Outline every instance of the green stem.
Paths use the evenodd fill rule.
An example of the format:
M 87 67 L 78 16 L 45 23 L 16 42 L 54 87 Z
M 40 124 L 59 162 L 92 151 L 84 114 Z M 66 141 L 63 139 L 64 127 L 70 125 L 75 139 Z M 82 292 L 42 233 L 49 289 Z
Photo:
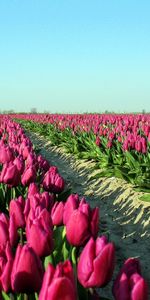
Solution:
M 20 242 L 21 245 L 24 245 L 23 230 L 22 228 L 21 228 L 19 228 Z
M 10 294 L 10 299 L 13 300 L 15 299 L 13 294 L 11 292 Z

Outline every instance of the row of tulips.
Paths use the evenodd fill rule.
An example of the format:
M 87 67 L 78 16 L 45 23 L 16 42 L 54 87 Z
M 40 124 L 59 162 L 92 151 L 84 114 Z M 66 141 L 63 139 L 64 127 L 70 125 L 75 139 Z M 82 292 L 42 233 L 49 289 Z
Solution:
M 21 300 L 25 299 L 54 300 L 65 300 L 104 299 L 97 292 L 96 288 L 102 288 L 107 285 L 112 278 L 115 266 L 115 248 L 114 243 L 109 241 L 105 235 L 99 236 L 99 210 L 97 207 L 92 209 L 84 197 L 80 198 L 78 194 L 71 194 L 67 196 L 65 181 L 59 173 L 56 166 L 51 166 L 48 161 L 41 156 L 37 154 L 31 142 L 20 125 L 8 118 L 0 118 L 0 206 L 1 210 L 0 215 L 0 299 L 7 299 Z M 114 282 L 112 292 L 115 300 L 144 300 L 148 299 L 148 288 L 145 279 L 142 277 L 139 260 L 135 258 L 128 258 L 122 267 Z
M 62 115 L 27 114 L 23 115 L 12 115 L 12 117 L 19 118 L 27 121 L 22 123 L 27 128 L 35 131 L 48 137 L 54 145 L 64 146 L 68 152 L 75 154 L 78 158 L 93 159 L 97 162 L 96 167 L 102 170 L 95 176 L 99 177 L 106 176 L 110 177 L 115 176 L 122 178 L 142 189 L 150 189 L 150 160 L 149 156 L 150 144 L 150 115 L 96 115 L 92 114 L 78 115 Z

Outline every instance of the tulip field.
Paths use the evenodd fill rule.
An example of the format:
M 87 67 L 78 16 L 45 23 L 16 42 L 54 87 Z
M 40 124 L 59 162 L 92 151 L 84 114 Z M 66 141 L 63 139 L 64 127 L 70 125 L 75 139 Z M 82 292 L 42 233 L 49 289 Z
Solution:
M 150 193 L 150 115 L 116 115 L 80 114 L 69 115 L 53 114 L 13 114 L 9 115 L 0 115 L 0 299 L 9 300 L 88 300 L 148 300 L 148 281 L 143 277 L 140 261 L 136 256 L 136 246 L 135 250 L 135 257 L 129 257 L 124 261 L 116 277 L 112 280 L 117 261 L 115 243 L 106 234 L 100 234 L 99 227 L 100 211 L 98 207 L 92 208 L 85 197 L 76 193 L 72 193 L 67 189 L 65 181 L 55 165 L 51 165 L 49 161 L 39 153 L 39 151 L 28 136 L 27 131 L 35 132 L 49 139 L 52 145 L 62 147 L 77 158 L 95 162 L 95 167 L 98 171 L 95 178 L 106 177 L 117 177 L 130 183 L 136 189 Z M 101 297 L 101 291 L 112 281 L 111 291 L 112 298 Z
M 98 178 L 103 176 L 110 177 L 115 176 L 126 180 L 142 190 L 150 190 L 150 120 L 150 115 L 97 115 L 93 114 L 69 115 L 61 115 L 57 114 L 53 115 L 40 114 L 30 115 L 25 114 L 23 115 L 14 115 L 14 117 L 25 120 L 26 127 L 43 135 L 48 137 L 53 145 L 61 146 L 65 147 L 66 151 L 74 154 L 77 158 L 81 158 L 89 160 L 91 159 L 97 162 L 96 167 L 101 170 L 97 175 Z

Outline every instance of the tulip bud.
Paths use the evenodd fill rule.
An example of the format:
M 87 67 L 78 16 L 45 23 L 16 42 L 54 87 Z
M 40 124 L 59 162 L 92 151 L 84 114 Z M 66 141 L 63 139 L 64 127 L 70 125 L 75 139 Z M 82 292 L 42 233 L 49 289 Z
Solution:
M 148 298 L 148 289 L 147 284 L 143 277 L 141 275 L 141 271 L 140 267 L 139 260 L 134 258 L 130 258 L 125 261 L 125 262 L 118 275 L 114 283 L 113 288 L 113 294 L 116 300 L 129 300 L 127 299 L 135 300 L 147 300 Z
M 115 264 L 115 248 L 113 243 L 108 243 L 106 238 L 107 237 L 103 236 L 97 238 L 95 242 L 93 238 L 89 240 L 83 249 L 79 258 L 79 260 L 77 268 L 78 279 L 79 281 L 85 288 L 102 287 L 104 286 L 111 280 Z
M 27 240 L 29 245 L 33 248 L 37 255 L 41 256 L 39 257 L 44 257 L 50 255 L 53 249 L 53 232 L 51 228 L 51 222 L 50 215 L 46 209 L 43 209 L 37 218 L 33 219 L 33 222 L 32 220 L 28 220 L 26 233 L 27 235 Z
M 26 186 L 30 184 L 30 183 L 35 181 L 36 179 L 36 171 L 34 167 L 28 167 L 28 169 L 27 167 L 22 175 L 21 180 L 21 181 L 24 186 Z
M 21 197 L 23 196 L 19 196 L 18 199 L 13 199 L 10 201 L 9 210 L 9 216 L 14 215 L 15 223 L 17 228 L 24 228 L 25 226 L 25 220 L 23 212 L 24 210 L 25 202 L 23 198 Z
M 71 214 L 74 210 L 78 208 L 79 204 L 79 195 L 77 194 L 71 194 L 68 198 L 64 206 L 63 221 L 64 225 L 66 225 L 67 221 L 68 221 L 70 216 L 71 216 Z
M 37 193 L 39 193 L 39 189 L 36 183 L 34 182 L 33 182 L 29 184 L 28 191 L 28 197 L 32 196 Z
M 43 180 L 43 186 L 45 190 L 56 194 L 61 193 L 64 189 L 64 184 L 65 186 L 64 179 L 59 175 L 61 174 L 57 173 L 57 169 L 54 169 L 53 171 L 52 166 L 46 173 Z
M 0 163 L 4 164 L 9 162 L 13 160 L 14 156 L 13 157 L 13 153 L 9 146 L 2 145 L 4 146 L 0 147 Z
M 84 197 L 80 202 L 78 209 L 73 210 L 66 224 L 66 235 L 67 239 L 71 245 L 75 246 L 79 246 L 83 245 L 92 235 L 95 239 L 96 237 L 98 232 L 99 216 L 99 210 L 100 209 L 96 208 L 92 210 L 89 205 L 85 200 Z M 76 224 L 76 226 L 73 225 Z
M 1 180 L 0 178 L 1 182 L 2 182 L 9 185 L 10 186 L 17 186 L 20 182 L 20 177 L 21 175 L 17 168 L 17 166 L 11 162 L 10 163 L 6 163 L 3 167 L 1 174 Z
M 24 169 L 24 161 L 22 157 L 20 156 L 21 157 L 16 157 L 13 162 L 17 167 L 17 168 L 21 175 L 23 173 Z
M 23 246 L 19 244 L 17 248 L 17 249 L 11 275 L 11 283 L 13 291 L 17 293 L 29 293 L 37 292 L 40 290 L 42 283 L 43 275 L 43 271 L 42 264 L 39 258 L 31 247 L 27 244 Z
M 11 248 L 9 242 L 7 242 L 6 246 L 5 251 L 1 251 L 0 254 L 0 284 L 5 292 L 9 292 L 9 291 L 11 288 L 11 277 L 10 279 L 12 269 L 13 261 L 13 256 Z
M 42 287 L 39 296 L 39 300 L 45 300 L 49 299 L 54 300 L 65 300 L 63 299 L 72 300 L 76 300 L 77 298 L 76 296 L 77 294 L 74 277 L 73 269 L 71 265 L 70 261 L 65 261 L 64 263 L 60 263 L 56 266 L 56 270 L 53 266 L 53 265 L 49 264 L 44 276 Z
M 8 232 L 9 224 L 9 219 L 7 223 L 5 220 L 5 219 L 4 217 L 4 221 L 2 217 L 1 216 L 0 223 L 0 251 L 5 249 L 7 242 L 8 240 L 9 242 L 9 230 Z
M 64 225 L 63 224 L 63 216 L 64 204 L 65 203 L 56 201 L 52 208 L 51 212 L 51 216 L 53 225 L 58 226 Z

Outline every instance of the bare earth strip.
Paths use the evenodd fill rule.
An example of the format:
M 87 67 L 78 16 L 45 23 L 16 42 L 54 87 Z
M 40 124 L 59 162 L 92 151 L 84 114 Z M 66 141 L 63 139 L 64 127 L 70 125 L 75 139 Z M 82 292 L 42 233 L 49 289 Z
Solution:
M 66 154 L 64 150 L 55 146 L 51 146 L 49 141 L 38 135 L 33 133 L 29 135 L 32 142 L 41 149 L 40 153 L 53 165 L 57 166 L 60 173 L 64 178 L 68 187 L 72 187 L 72 193 L 77 193 L 80 195 L 85 197 L 92 207 L 98 206 L 100 209 L 100 228 L 99 233 L 101 234 L 105 233 L 109 236 L 110 240 L 115 242 L 116 248 L 116 258 L 117 262 L 113 278 L 114 280 L 116 274 L 123 263 L 128 257 L 137 257 L 140 259 L 143 275 L 147 280 L 150 288 L 150 203 L 142 202 L 139 199 L 140 193 L 134 191 L 131 185 L 119 179 L 113 178 L 105 178 L 89 180 L 90 176 L 94 175 L 97 172 L 92 170 L 94 162 L 82 160 L 76 160 L 71 154 Z M 112 281 L 108 286 L 100 291 L 101 296 L 112 298 L 111 289 Z

